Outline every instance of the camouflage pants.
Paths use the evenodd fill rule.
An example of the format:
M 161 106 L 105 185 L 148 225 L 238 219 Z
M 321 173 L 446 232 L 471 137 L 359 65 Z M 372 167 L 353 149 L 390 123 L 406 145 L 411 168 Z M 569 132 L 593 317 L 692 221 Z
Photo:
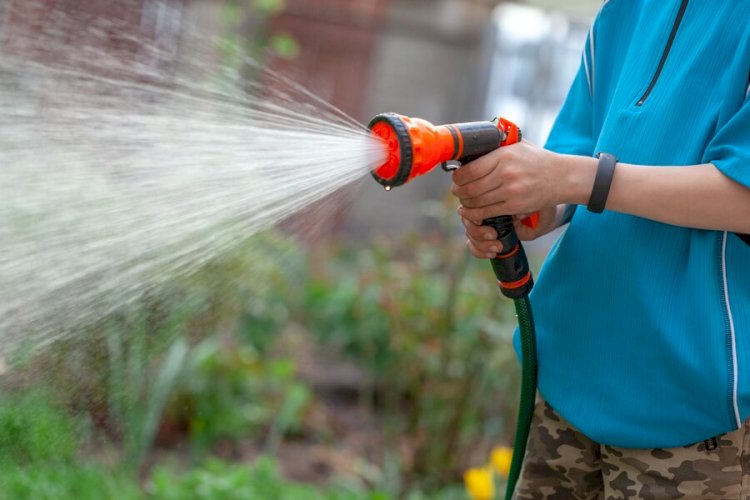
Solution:
M 666 449 L 628 449 L 601 445 L 584 436 L 561 417 L 546 403 L 540 400 L 536 406 L 522 472 L 513 497 L 518 500 L 535 499 L 556 500 L 597 499 L 750 499 L 750 419 L 738 430 L 690 446 Z

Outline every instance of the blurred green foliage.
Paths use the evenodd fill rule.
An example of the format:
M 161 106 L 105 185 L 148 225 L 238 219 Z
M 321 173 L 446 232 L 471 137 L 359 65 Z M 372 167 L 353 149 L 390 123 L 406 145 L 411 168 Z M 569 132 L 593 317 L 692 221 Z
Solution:
M 406 248 L 392 246 L 382 241 L 356 251 L 348 249 L 333 255 L 326 253 L 309 264 L 311 274 L 306 290 L 304 311 L 306 323 L 322 341 L 337 345 L 371 373 L 371 383 L 362 389 L 372 406 L 384 413 L 389 450 L 398 450 L 399 443 L 410 442 L 409 453 L 401 455 L 404 488 L 416 484 L 432 490 L 452 482 L 481 447 L 511 440 L 510 425 L 516 404 L 518 373 L 511 337 L 515 325 L 512 304 L 501 297 L 487 264 L 470 258 L 453 231 L 446 206 L 434 202 L 429 209 L 444 226 L 424 238 L 413 238 Z
M 27 500 L 47 500 L 70 499 L 94 500 L 102 498 L 138 498 L 139 488 L 130 476 L 103 467 L 78 460 L 86 434 L 86 422 L 71 416 L 48 389 L 33 389 L 25 392 L 3 391 L 0 395 L 0 499 Z
M 299 56 L 301 49 L 299 43 L 291 34 L 284 32 L 279 32 L 274 34 L 269 38 L 268 43 L 269 46 L 274 52 L 276 54 L 283 59 L 295 59 Z
M 60 498 L 87 498 L 87 491 L 107 492 L 121 487 L 125 498 L 138 489 L 136 477 L 151 477 L 154 444 L 199 465 L 182 473 L 158 466 L 147 492 L 154 498 L 395 498 L 461 498 L 463 489 L 456 486 L 465 467 L 485 457 L 493 445 L 510 442 L 517 394 L 518 368 L 510 340 L 515 322 L 510 302 L 501 298 L 486 263 L 469 258 L 454 230 L 448 206 L 431 204 L 437 230 L 396 244 L 383 240 L 358 248 L 328 242 L 303 255 L 290 240 L 268 233 L 207 264 L 191 276 L 145 294 L 140 301 L 27 359 L 4 384 L 28 395 L 8 397 L 0 408 L 0 451 L 8 450 L 0 479 L 13 486 L 17 498 L 52 498 L 57 483 Z M 384 436 L 383 453 L 365 458 L 378 472 L 355 480 L 353 488 L 329 489 L 300 485 L 282 479 L 271 462 L 260 461 L 256 467 L 206 460 L 220 443 L 222 450 L 249 442 L 258 453 L 273 457 L 287 436 L 302 436 L 314 443 L 331 442 L 330 431 L 307 424 L 306 419 L 317 402 L 312 388 L 298 376 L 291 352 L 279 349 L 278 341 L 290 327 L 354 360 L 365 374 L 358 391 L 359 402 L 383 427 L 372 432 Z M 93 450 L 92 459 L 106 451 L 115 470 L 109 471 L 80 456 L 83 449 Z M 362 494 L 363 486 L 382 493 Z M 48 472 L 49 486 L 38 478 Z M 239 447 L 227 455 L 242 456 Z
M 0 500 L 98 500 L 105 499 L 132 500 L 142 498 L 142 493 L 136 481 L 129 475 L 107 469 L 99 465 L 78 463 L 60 464 L 37 464 L 0 469 Z
M 169 412 L 174 419 L 186 419 L 188 426 L 190 439 L 199 452 L 207 450 L 220 439 L 236 440 L 242 437 L 254 437 L 265 436 L 269 451 L 276 451 L 279 442 L 286 433 L 300 428 L 303 411 L 312 398 L 311 392 L 306 385 L 295 379 L 295 366 L 288 360 L 265 357 L 250 346 L 236 345 L 222 349 L 215 340 L 211 339 L 197 348 L 197 363 L 183 383 L 175 392 Z
M 169 469 L 161 468 L 154 473 L 150 486 L 152 498 L 163 500 L 213 500 L 268 499 L 291 500 L 387 500 L 391 498 L 379 492 L 364 492 L 343 487 L 316 487 L 294 483 L 281 477 L 274 462 L 267 458 L 263 458 L 250 467 L 246 465 L 231 464 L 216 460 L 210 460 L 183 475 L 177 475 Z
M 223 63 L 229 68 L 238 69 L 242 67 L 242 54 L 250 55 L 256 62 L 263 62 L 269 57 L 276 57 L 287 60 L 296 59 L 300 53 L 300 45 L 293 35 L 286 32 L 274 30 L 270 24 L 273 17 L 282 13 L 286 6 L 284 0 L 225 0 L 223 7 L 223 18 L 226 29 L 223 38 Z M 242 68 L 246 71 L 251 68 Z
M 0 464 L 6 465 L 11 463 L 20 465 L 35 463 L 59 463 L 72 461 L 80 444 L 75 421 L 65 413 L 61 407 L 52 403 L 50 391 L 37 389 L 23 393 L 0 393 Z
M 288 318 L 282 299 L 295 266 L 296 255 L 289 241 L 269 233 L 258 236 L 232 252 L 204 265 L 198 272 L 145 295 L 136 303 L 84 328 L 75 335 L 26 359 L 13 369 L 9 384 L 19 388 L 45 387 L 75 412 L 86 412 L 98 432 L 122 445 L 124 466 L 140 469 L 155 439 L 170 439 L 170 423 L 164 416 L 179 414 L 194 433 L 195 441 L 208 444 L 220 436 L 232 438 L 262 430 L 277 436 L 294 427 L 309 396 L 307 390 L 292 379 L 293 368 L 288 361 L 261 356 Z M 177 428 L 175 440 L 185 431 Z

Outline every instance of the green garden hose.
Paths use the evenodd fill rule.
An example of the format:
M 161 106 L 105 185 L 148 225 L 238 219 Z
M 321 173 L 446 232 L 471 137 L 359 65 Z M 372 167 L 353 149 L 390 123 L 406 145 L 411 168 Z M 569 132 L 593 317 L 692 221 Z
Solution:
M 524 247 L 518 238 L 512 216 L 499 216 L 484 220 L 482 224 L 491 227 L 496 231 L 503 251 L 490 261 L 501 291 L 504 296 L 513 299 L 520 331 L 522 372 L 519 409 L 511 465 L 508 478 L 506 493 L 506 500 L 511 499 L 520 474 L 531 424 L 536 395 L 537 369 L 535 331 L 529 296 L 533 286 L 533 280 Z
M 518 413 L 511 465 L 508 477 L 505 498 L 511 500 L 521 471 L 534 410 L 537 384 L 537 366 L 535 332 L 533 317 L 529 297 L 525 296 L 514 301 L 520 331 L 522 371 L 519 408 Z

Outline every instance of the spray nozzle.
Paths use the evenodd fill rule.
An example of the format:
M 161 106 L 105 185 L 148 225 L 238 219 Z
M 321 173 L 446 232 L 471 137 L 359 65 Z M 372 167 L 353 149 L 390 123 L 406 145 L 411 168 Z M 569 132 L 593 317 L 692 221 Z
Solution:
M 387 161 L 374 170 L 372 174 L 375 180 L 387 188 L 399 186 L 447 162 L 465 163 L 500 147 L 520 141 L 521 133 L 517 126 L 510 122 L 501 118 L 494 121 L 474 122 L 444 125 L 434 125 L 426 120 L 408 117 L 394 113 L 382 113 L 372 119 L 369 125 L 372 134 L 383 141 L 387 149 Z
M 440 165 L 448 172 L 456 167 L 448 168 L 448 162 L 463 164 L 486 154 L 500 147 L 520 142 L 522 135 L 520 129 L 513 123 L 502 118 L 496 118 L 492 121 L 473 122 L 443 125 L 434 125 L 426 120 L 408 117 L 394 113 L 383 113 L 374 117 L 368 125 L 373 135 L 383 141 L 387 149 L 386 161 L 372 172 L 374 179 L 389 191 L 394 187 L 402 185 Z M 526 225 L 533 228 L 537 226 L 539 221 L 539 214 L 535 213 L 521 221 Z

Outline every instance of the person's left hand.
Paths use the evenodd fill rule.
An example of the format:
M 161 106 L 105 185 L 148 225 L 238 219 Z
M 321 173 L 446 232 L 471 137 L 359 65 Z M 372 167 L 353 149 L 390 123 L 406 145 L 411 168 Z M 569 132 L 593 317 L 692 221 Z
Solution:
M 451 192 L 460 200 L 459 214 L 464 218 L 477 223 L 494 216 L 526 214 L 566 202 L 563 190 L 564 181 L 558 159 L 562 156 L 524 141 L 513 145 L 499 148 L 465 165 L 453 172 Z
M 481 259 L 493 258 L 499 253 L 508 251 L 511 249 L 504 249 L 498 239 L 498 235 L 495 229 L 476 223 L 460 216 L 461 221 L 465 228 L 465 233 L 467 237 L 467 247 L 474 256 Z M 564 206 L 550 207 L 539 211 L 539 224 L 534 228 L 530 228 L 521 222 L 527 215 L 513 216 L 513 222 L 518 238 L 523 241 L 535 239 L 559 227 L 564 210 Z

